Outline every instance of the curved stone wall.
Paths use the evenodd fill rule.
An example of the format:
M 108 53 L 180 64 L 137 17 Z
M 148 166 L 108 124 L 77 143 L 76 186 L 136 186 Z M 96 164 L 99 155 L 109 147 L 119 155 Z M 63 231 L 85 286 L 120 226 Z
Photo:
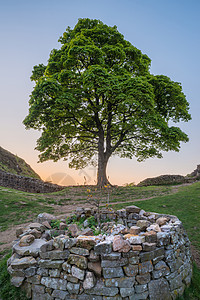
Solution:
M 15 286 L 19 286 L 26 291 L 28 298 L 36 300 L 57 299 L 72 299 L 103 300 L 108 299 L 116 300 L 120 299 L 133 300 L 141 299 L 160 300 L 166 300 L 175 299 L 184 292 L 185 287 L 190 284 L 192 273 L 192 267 L 190 249 L 190 243 L 181 222 L 177 217 L 146 212 L 135 206 L 130 206 L 116 212 L 108 210 L 101 214 L 102 219 L 108 214 L 118 221 L 114 224 L 108 223 L 103 224 L 104 228 L 109 228 L 106 233 L 97 236 L 87 235 L 92 233 L 88 227 L 81 232 L 76 231 L 76 224 L 68 225 L 62 222 L 55 238 L 51 236 L 56 234 L 49 223 L 53 216 L 46 214 L 40 214 L 38 219 L 40 223 L 32 223 L 25 230 L 19 229 L 16 233 L 18 237 L 13 246 L 13 254 L 8 263 L 8 270 L 11 275 L 11 281 Z M 78 214 L 82 216 L 91 214 L 91 209 L 78 209 Z

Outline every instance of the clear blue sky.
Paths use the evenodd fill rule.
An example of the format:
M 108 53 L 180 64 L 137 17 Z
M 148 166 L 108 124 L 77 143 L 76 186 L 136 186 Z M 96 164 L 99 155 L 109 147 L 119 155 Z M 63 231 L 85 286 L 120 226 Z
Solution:
M 78 171 L 69 170 L 67 162 L 48 162 L 37 164 L 38 153 L 34 149 L 39 133 L 32 130 L 27 132 L 22 123 L 28 112 L 28 99 L 33 87 L 30 77 L 33 66 L 40 63 L 46 64 L 50 51 L 54 48 L 61 47 L 57 41 L 68 25 L 73 28 L 79 18 L 96 18 L 111 26 L 117 25 L 118 29 L 131 43 L 152 59 L 151 73 L 156 74 L 163 74 L 169 76 L 172 80 L 181 82 L 191 108 L 192 122 L 181 124 L 181 128 L 188 134 L 190 139 L 189 143 L 183 144 L 179 153 L 172 152 L 164 153 L 164 159 L 149 159 L 145 162 L 139 163 L 135 160 L 112 158 L 108 167 L 108 174 L 113 184 L 123 184 L 127 182 L 137 182 L 147 177 L 151 177 L 163 174 L 186 174 L 192 171 L 200 161 L 200 120 L 199 116 L 200 112 L 199 90 L 200 84 L 200 60 L 199 56 L 200 50 L 200 41 L 199 37 L 200 27 L 200 0 L 194 0 L 113 0 L 103 0 L 99 1 L 91 0 L 36 0 L 32 1 L 24 0 L 7 0 L 0 3 L 0 86 L 0 145 L 15 154 L 23 158 L 45 179 L 49 176 L 59 173 L 64 173 L 70 184 L 69 175 L 74 179 L 70 182 L 82 183 L 84 174 Z M 95 171 L 91 169 L 86 169 L 88 183 L 92 183 Z M 60 174 L 60 179 L 64 175 Z

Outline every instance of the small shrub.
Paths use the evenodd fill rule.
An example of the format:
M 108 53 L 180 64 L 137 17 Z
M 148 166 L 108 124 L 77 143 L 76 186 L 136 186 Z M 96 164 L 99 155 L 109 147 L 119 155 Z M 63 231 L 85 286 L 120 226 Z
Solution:
M 95 228 L 97 225 L 97 221 L 94 216 L 90 216 L 88 219 L 87 217 L 88 225 L 91 229 L 93 225 Z
M 61 222 L 60 220 L 52 220 L 51 223 L 51 227 L 55 229 L 59 229 L 59 226 Z

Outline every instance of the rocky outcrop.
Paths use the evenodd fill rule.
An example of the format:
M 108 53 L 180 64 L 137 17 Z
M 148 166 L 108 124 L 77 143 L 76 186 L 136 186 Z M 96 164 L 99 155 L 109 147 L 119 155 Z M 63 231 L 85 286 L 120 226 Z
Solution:
M 69 237 L 68 225 L 59 236 L 53 237 L 55 231 L 47 226 L 47 220 L 40 220 L 44 223 L 31 223 L 21 234 L 17 231 L 18 239 L 14 243 L 12 256 L 8 261 L 8 270 L 11 276 L 12 284 L 25 290 L 28 298 L 35 300 L 46 299 L 56 300 L 63 299 L 94 299 L 98 300 L 113 299 L 126 299 L 172 300 L 183 294 L 185 287 L 190 284 L 192 273 L 190 242 L 180 220 L 175 216 L 146 212 L 135 206 L 130 206 L 125 209 L 116 211 L 108 211 L 118 223 L 113 223 L 107 234 L 103 233 L 96 236 L 85 236 L 81 234 L 76 237 Z M 41 238 L 33 237 L 33 229 L 41 233 Z M 89 211 L 82 209 L 82 216 Z M 57 234 L 61 233 L 58 229 Z

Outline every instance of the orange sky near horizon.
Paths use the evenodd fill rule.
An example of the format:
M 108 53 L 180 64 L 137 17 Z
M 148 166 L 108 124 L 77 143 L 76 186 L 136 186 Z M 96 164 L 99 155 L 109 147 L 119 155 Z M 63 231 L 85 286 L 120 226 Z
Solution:
M 0 19 L 1 37 L 0 60 L 0 82 L 1 86 L 0 93 L 0 146 L 24 159 L 44 180 L 51 180 L 56 183 L 63 184 L 83 184 L 85 175 L 88 184 L 95 184 L 96 170 L 89 167 L 83 170 L 69 169 L 67 161 L 37 163 L 39 153 L 34 149 L 40 133 L 33 130 L 26 130 L 22 122 L 28 113 L 28 102 L 33 86 L 30 78 L 33 66 L 42 63 L 46 65 L 51 49 L 61 47 L 57 41 L 68 26 L 74 27 L 79 18 L 86 18 L 99 19 L 109 26 L 117 25 L 119 31 L 135 46 L 152 59 L 151 74 L 162 74 L 168 76 L 175 81 L 181 82 L 185 94 L 190 105 L 191 121 L 187 123 L 176 124 L 189 135 L 189 142 L 181 145 L 180 152 L 173 152 L 163 153 L 163 159 L 148 159 L 144 162 L 137 162 L 135 158 L 131 160 L 114 157 L 110 159 L 108 166 L 107 173 L 112 184 L 121 185 L 132 182 L 137 183 L 145 178 L 168 174 L 176 174 L 185 175 L 192 172 L 199 163 L 200 139 L 199 133 L 200 123 L 199 78 L 200 62 L 199 58 L 200 48 L 199 32 L 200 26 L 200 1 L 171 0 L 165 1 L 156 0 L 148 1 L 126 0 L 122 1 L 118 0 L 84 1 L 77 0 L 71 1 L 62 0 L 58 1 L 42 0 L 28 1 L 22 0 L 18 1 L 10 0 L 1 2 Z

